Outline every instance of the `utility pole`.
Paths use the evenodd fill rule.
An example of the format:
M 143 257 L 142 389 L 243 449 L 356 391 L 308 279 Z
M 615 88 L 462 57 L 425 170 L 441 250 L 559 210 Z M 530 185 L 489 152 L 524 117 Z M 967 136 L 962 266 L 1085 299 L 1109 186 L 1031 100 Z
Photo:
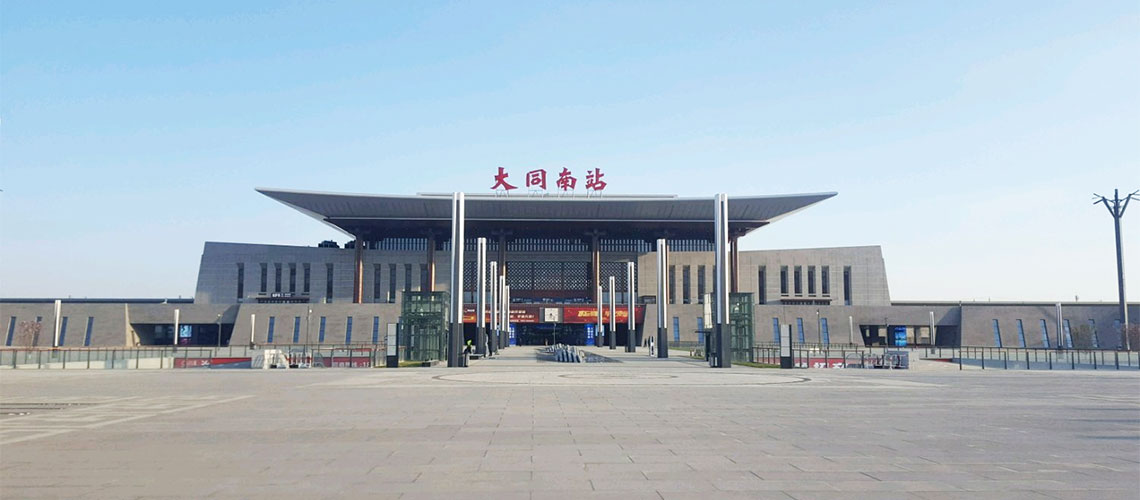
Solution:
M 1131 350 L 1131 348 L 1127 334 L 1129 328 L 1125 286 L 1122 244 L 1120 221 L 1130 201 L 1135 198 L 1139 198 L 1140 190 L 1134 191 L 1121 200 L 1119 193 L 1119 189 L 1114 189 L 1114 196 L 1111 201 L 1105 197 L 1094 193 L 1094 205 L 1099 203 L 1104 205 L 1114 219 L 1118 284 L 1119 305 L 1122 328 L 1120 333 L 1123 338 L 1123 345 L 1126 350 Z

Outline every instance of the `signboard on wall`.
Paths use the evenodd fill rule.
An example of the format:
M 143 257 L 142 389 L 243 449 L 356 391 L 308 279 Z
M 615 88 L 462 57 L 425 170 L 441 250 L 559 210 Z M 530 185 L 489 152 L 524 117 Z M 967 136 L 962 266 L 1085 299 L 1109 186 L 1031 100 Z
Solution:
M 510 308 L 510 323 L 559 323 L 590 324 L 597 322 L 597 306 L 568 306 L 554 307 L 534 305 L 524 305 L 512 304 Z M 476 323 L 475 305 L 464 305 L 463 323 Z M 618 305 L 616 312 L 617 323 L 624 324 L 628 323 L 628 312 L 626 306 Z M 642 323 L 645 315 L 645 306 L 639 305 L 634 307 L 635 322 Z M 608 323 L 610 316 L 609 307 L 604 307 L 603 312 L 603 322 Z M 485 315 L 488 325 L 490 322 L 490 312 Z
M 563 323 L 586 323 L 588 324 L 597 322 L 597 306 L 563 306 Z M 628 323 L 628 312 L 626 306 L 622 305 L 618 305 L 616 312 L 616 317 L 617 323 L 624 324 Z M 644 319 L 645 308 L 642 304 L 634 307 L 635 322 L 642 323 Z M 603 307 L 602 316 L 602 322 L 608 324 L 610 319 L 610 312 L 608 307 Z

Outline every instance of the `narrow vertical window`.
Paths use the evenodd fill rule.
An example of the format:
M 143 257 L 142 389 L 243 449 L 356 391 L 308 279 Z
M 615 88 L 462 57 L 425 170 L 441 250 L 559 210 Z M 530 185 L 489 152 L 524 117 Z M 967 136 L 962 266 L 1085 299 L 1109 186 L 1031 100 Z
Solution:
M 851 266 L 844 266 L 843 273 L 843 283 L 844 305 L 853 305 L 852 294 L 852 272 Z
M 237 298 L 240 299 L 244 298 L 244 263 L 237 263 Z
M 1051 346 L 1048 331 L 1047 323 L 1045 319 L 1040 319 L 1040 327 L 1043 343 L 1043 348 L 1050 348 Z
M 325 339 L 326 323 L 326 316 L 321 316 L 319 320 L 319 324 L 318 343 L 324 343 Z
M 381 280 L 382 274 L 382 268 L 380 264 L 374 264 L 373 289 L 373 302 L 381 302 L 382 284 Z
M 788 279 L 788 266 L 780 266 L 780 292 L 783 297 L 789 294 Z
M 83 345 L 85 347 L 89 347 L 91 343 L 91 339 L 93 330 L 93 325 L 94 317 L 89 315 L 86 325 Z
M 669 288 L 668 293 L 669 297 L 669 304 L 676 304 L 676 265 L 670 265 L 668 270 Z
M 761 304 L 766 304 L 766 266 L 760 265 L 758 273 L 758 285 L 757 289 L 758 303 Z
M 297 274 L 296 263 L 289 263 L 289 293 L 296 293 L 296 282 Z
M 807 286 L 808 290 L 808 294 L 814 296 L 816 293 L 816 266 L 808 266 Z
M 826 296 L 830 296 L 830 279 L 829 266 L 821 266 L 821 291 L 822 295 Z
M 334 263 L 326 263 L 326 302 L 331 303 L 333 302 L 333 289 Z
M 379 331 L 380 319 L 378 316 L 374 316 L 373 320 L 372 335 L 372 343 L 377 344 L 379 340 Z
M 685 264 L 682 268 L 682 300 L 684 304 L 688 304 L 692 303 L 691 298 L 691 266 Z
M 270 316 L 268 322 L 267 333 L 267 337 L 266 342 L 270 344 L 274 343 L 275 323 L 275 316 Z
M 300 327 L 301 317 L 297 316 L 294 318 L 293 329 L 293 333 L 292 342 L 295 344 L 299 343 L 300 339 Z
M 412 291 L 412 264 L 404 264 L 404 291 L 408 292 Z
M 396 264 L 389 264 L 389 271 L 388 294 L 388 303 L 396 303 L 397 287 L 397 283 Z
M 802 266 L 794 266 L 794 291 L 795 295 L 799 296 L 803 294 L 802 279 Z
M 310 294 L 311 286 L 311 268 L 309 263 L 303 263 L 303 294 L 308 295 Z
M 282 263 L 274 263 L 275 270 L 274 272 L 275 276 L 275 280 L 274 289 L 275 293 L 280 293 L 282 290 Z
M 993 319 L 992 324 L 994 339 L 994 347 L 1002 347 L 1002 341 L 1000 333 L 1000 328 L 998 319 Z
M 1065 318 L 1063 321 L 1063 330 L 1065 347 L 1070 349 L 1074 347 L 1073 346 L 1071 331 L 1070 320 Z
M 16 316 L 11 316 L 10 319 L 7 331 L 5 343 L 6 346 L 11 346 L 13 339 L 17 320 Z
M 265 294 L 263 293 L 267 293 L 268 269 L 267 263 L 260 263 L 260 279 L 259 281 L 260 285 L 259 292 Z
M 1016 325 L 1017 329 L 1019 346 L 1023 348 L 1027 347 L 1027 344 L 1023 325 L 1023 321 L 1020 319 L 1016 319 Z
M 349 315 L 346 319 L 345 342 L 345 344 L 351 344 L 352 340 L 352 335 L 353 317 Z
M 673 339 L 676 343 L 680 341 L 680 332 L 679 317 L 673 317 Z
M 822 341 L 825 345 L 830 344 L 829 327 L 827 318 L 820 318 L 820 325 L 821 331 Z
M 697 302 L 704 304 L 704 297 L 707 292 L 706 281 L 706 265 L 697 265 Z
M 65 346 L 65 339 L 68 322 L 68 317 L 64 316 L 61 320 L 59 339 L 59 346 Z
M 702 316 L 698 316 L 696 319 L 698 338 L 698 342 L 703 345 L 704 343 L 704 325 Z
M 803 322 L 803 318 L 796 318 L 797 333 L 798 343 L 805 343 L 805 335 Z
M 780 341 L 780 322 L 778 317 L 773 317 L 772 321 L 773 329 L 773 342 L 778 344 Z

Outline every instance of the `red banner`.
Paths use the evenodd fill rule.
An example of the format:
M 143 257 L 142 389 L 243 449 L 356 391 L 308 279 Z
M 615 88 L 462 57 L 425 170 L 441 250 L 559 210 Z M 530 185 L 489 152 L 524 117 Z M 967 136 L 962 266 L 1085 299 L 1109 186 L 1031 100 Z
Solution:
M 539 323 L 541 311 L 539 305 L 512 305 L 510 308 L 510 322 L 515 323 Z M 475 305 L 464 305 L 463 323 L 472 324 L 476 323 Z M 485 316 L 486 325 L 490 325 L 490 311 Z
M 597 306 L 566 306 L 535 304 L 533 305 L 512 305 L 510 309 L 510 322 L 515 323 L 539 323 L 546 322 L 543 316 L 543 309 L 562 309 L 562 323 L 588 324 L 597 322 Z M 463 323 L 472 324 L 476 322 L 475 305 L 465 305 L 464 310 Z M 625 324 L 628 320 L 628 311 L 626 306 L 618 304 L 616 312 L 616 319 L 618 323 Z M 644 322 L 645 306 L 639 305 L 634 308 L 635 322 L 640 323 Z M 609 306 L 603 308 L 603 322 L 609 322 Z M 486 314 L 486 323 L 490 325 L 490 313 Z
M 593 306 L 567 306 L 563 307 L 563 323 L 583 323 L 588 324 L 597 322 L 597 305 Z M 622 305 L 618 305 L 616 309 L 616 323 L 625 324 L 628 322 L 628 311 L 626 306 Z M 642 323 L 644 319 L 645 306 L 635 306 L 634 311 L 636 323 Z M 608 306 L 603 306 L 602 310 L 604 323 L 608 323 L 610 319 L 610 312 Z

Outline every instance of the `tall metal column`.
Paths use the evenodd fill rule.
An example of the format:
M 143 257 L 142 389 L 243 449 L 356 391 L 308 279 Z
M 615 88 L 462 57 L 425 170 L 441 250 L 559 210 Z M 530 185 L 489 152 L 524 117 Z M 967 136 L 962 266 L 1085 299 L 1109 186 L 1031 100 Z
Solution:
M 600 270 L 601 265 L 600 248 L 600 232 L 596 231 L 590 232 L 591 238 L 591 257 L 590 286 L 602 286 Z
M 716 323 L 714 333 L 714 338 L 716 354 L 710 361 L 713 367 L 726 368 L 731 366 L 731 355 L 728 351 L 730 346 L 729 337 L 730 336 L 728 314 L 729 309 L 728 298 L 729 273 L 728 264 L 728 200 L 726 194 L 721 193 L 716 196 L 714 205 L 715 243 L 716 258 L 715 263 L 715 287 L 716 297 L 714 301 Z
M 609 334 L 607 338 L 609 349 L 613 350 L 616 349 L 616 311 L 615 288 L 615 276 L 609 276 L 609 290 L 608 294 L 610 318 L 609 325 Z
M 436 276 L 435 253 L 436 243 L 435 232 L 430 230 L 427 234 L 426 243 L 426 255 L 428 276 L 427 279 L 428 282 L 426 291 L 431 292 L 435 291 Z
M 499 295 L 498 290 L 497 261 L 490 261 L 490 280 L 489 284 L 490 292 L 490 307 L 489 314 L 491 321 L 490 329 L 491 341 L 491 348 L 493 353 L 497 354 L 500 348 L 498 323 Z
M 626 352 L 636 352 L 635 311 L 635 281 L 635 265 L 632 261 L 627 263 L 627 339 Z
M 510 303 L 511 305 L 510 285 L 505 284 L 506 282 L 506 278 L 502 277 L 504 283 L 503 288 L 504 301 L 503 318 L 503 326 L 501 336 L 505 346 L 510 347 Z
M 358 304 L 363 302 L 363 242 L 359 236 L 356 236 L 354 248 L 354 267 L 353 298 L 353 302 Z
M 730 293 L 739 293 L 739 269 L 738 236 L 734 235 L 729 238 L 730 260 L 730 270 L 731 274 L 730 283 Z
M 656 300 L 657 308 L 657 358 L 668 358 L 667 319 L 667 305 L 668 297 L 667 272 L 668 253 L 667 242 L 666 238 L 659 238 L 657 242 L 657 296 Z
M 600 348 L 603 344 L 604 338 L 603 336 L 604 332 L 603 309 L 603 289 L 600 284 L 596 286 L 596 302 L 597 306 L 596 329 L 596 345 Z
M 1056 312 L 1056 320 L 1057 342 L 1057 348 L 1062 349 L 1066 347 L 1063 325 L 1063 317 L 1062 304 L 1057 302 L 1055 306 Z
M 477 271 L 476 300 L 476 353 L 482 356 L 488 355 L 488 347 L 486 327 L 486 238 L 481 237 L 477 239 L 477 260 L 476 267 Z
M 500 309 L 499 314 L 499 341 L 501 346 L 505 348 L 509 346 L 508 329 L 509 331 L 509 299 L 507 295 L 506 282 L 505 276 L 499 275 L 498 280 Z
M 448 367 L 460 367 L 461 353 L 463 341 L 463 254 L 465 237 L 464 232 L 464 192 L 453 193 L 452 206 L 451 265 L 450 294 L 451 298 L 451 325 L 448 342 Z

